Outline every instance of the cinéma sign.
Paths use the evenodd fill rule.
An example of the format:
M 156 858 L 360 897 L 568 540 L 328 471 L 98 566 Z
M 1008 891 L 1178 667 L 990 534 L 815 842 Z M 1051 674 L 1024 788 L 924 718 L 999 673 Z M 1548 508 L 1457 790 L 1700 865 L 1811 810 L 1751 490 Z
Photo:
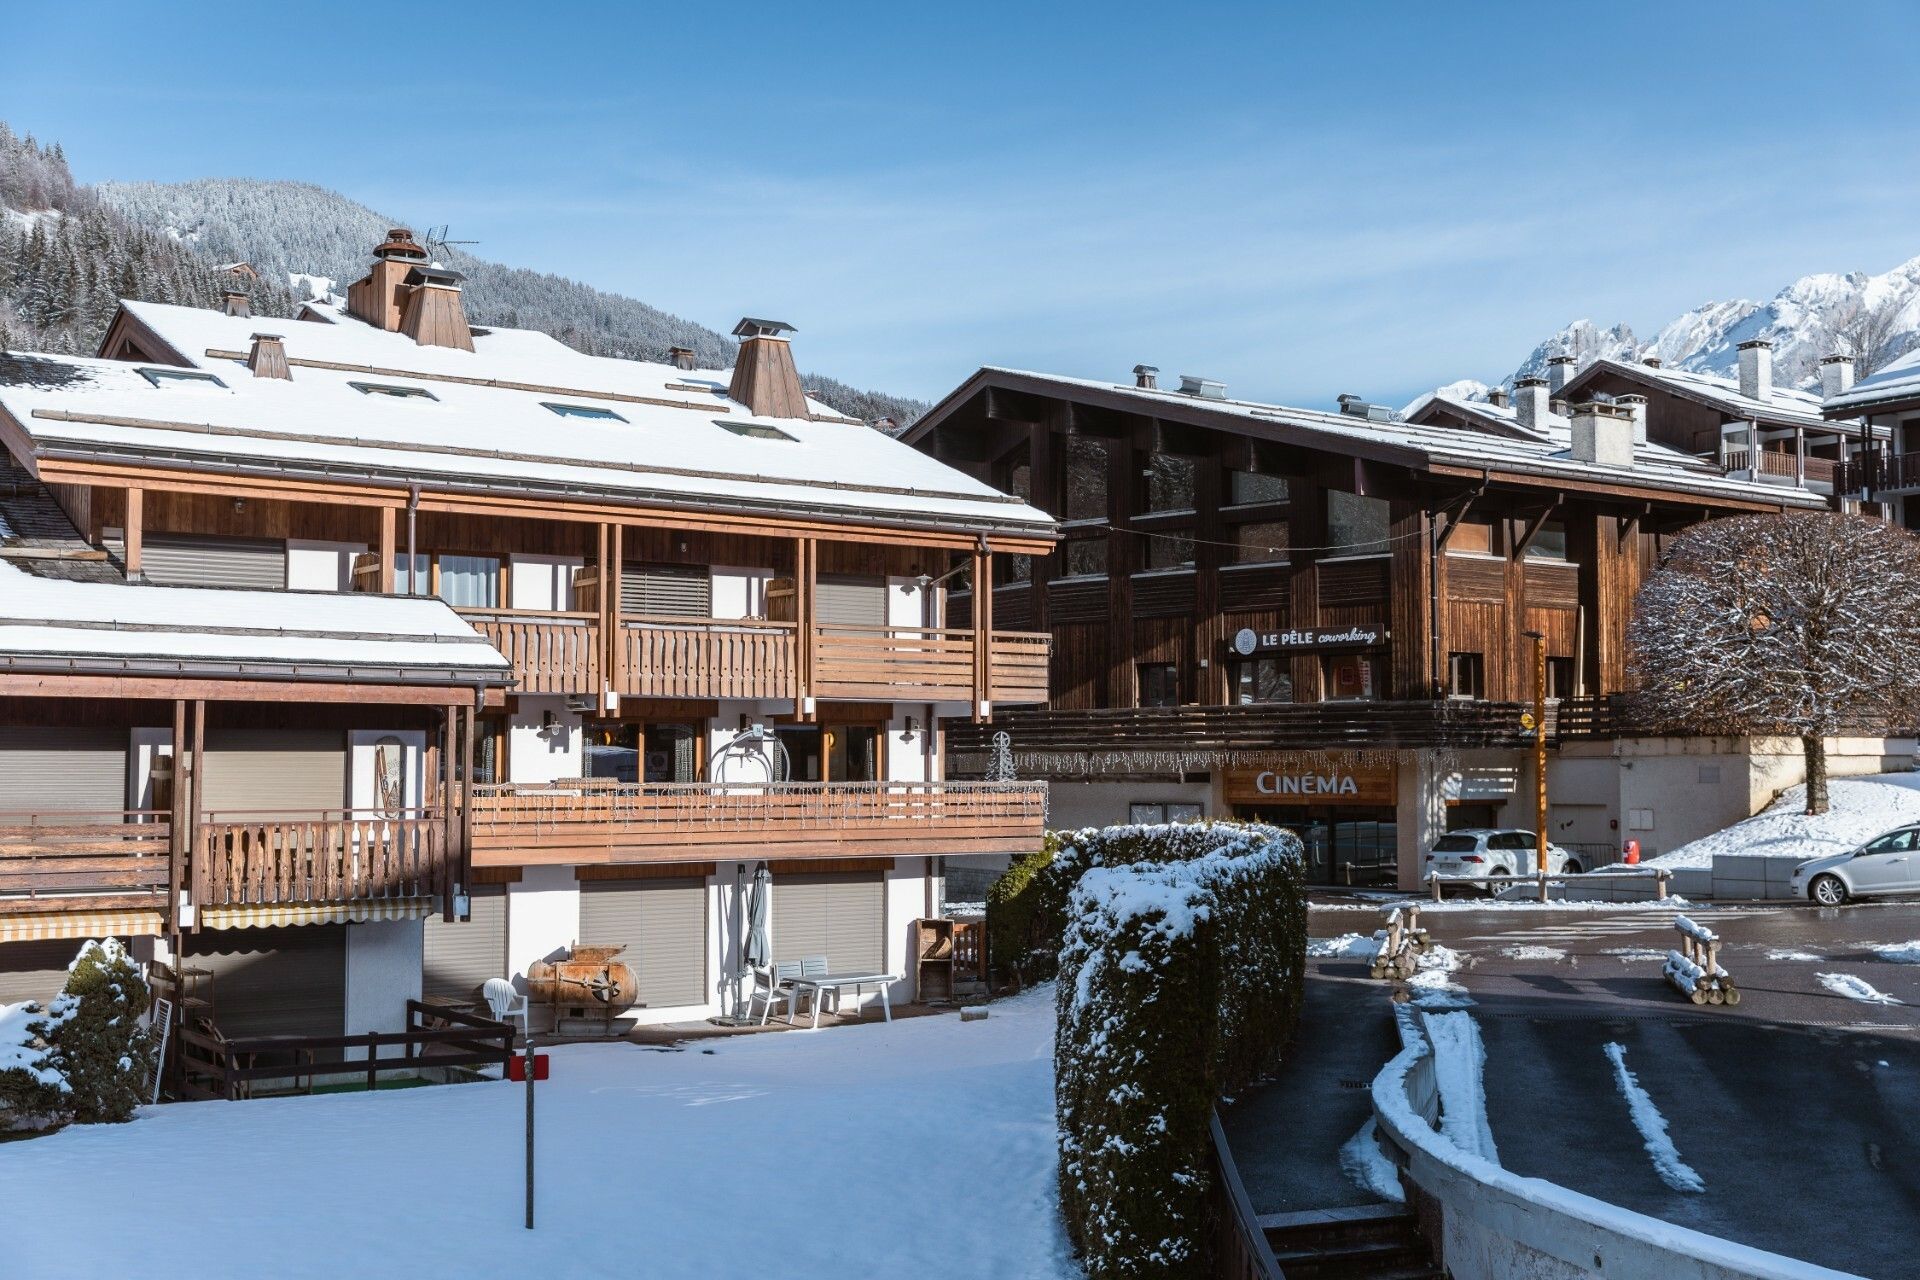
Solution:
M 1329 759 L 1323 765 L 1293 768 L 1230 767 L 1223 772 L 1223 796 L 1230 805 L 1392 805 L 1396 798 L 1395 771 L 1392 765 L 1365 765 Z
M 1333 627 L 1315 627 L 1268 631 L 1242 628 L 1234 636 L 1231 643 L 1235 653 L 1245 656 L 1259 652 L 1294 651 L 1340 648 L 1363 648 L 1377 646 L 1385 635 L 1385 629 L 1377 624 L 1370 623 Z

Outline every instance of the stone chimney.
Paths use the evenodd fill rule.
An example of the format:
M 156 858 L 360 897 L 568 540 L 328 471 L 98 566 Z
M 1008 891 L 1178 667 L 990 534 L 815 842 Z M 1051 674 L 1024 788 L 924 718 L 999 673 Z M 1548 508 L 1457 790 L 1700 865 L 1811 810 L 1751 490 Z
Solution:
M 1585 402 L 1573 407 L 1571 416 L 1572 456 L 1579 461 L 1603 465 L 1631 467 L 1634 461 L 1634 422 L 1630 407 L 1618 403 Z
M 805 418 L 810 414 L 786 334 L 796 331 L 784 322 L 747 318 L 742 319 L 732 332 L 741 340 L 729 390 L 730 398 L 745 405 L 754 417 Z
M 1636 394 L 1616 396 L 1614 403 L 1627 409 L 1633 419 L 1633 439 L 1636 446 L 1647 444 L 1647 421 L 1648 397 Z
M 1135 378 L 1135 387 L 1141 389 L 1157 389 L 1158 368 L 1144 363 L 1135 365 L 1132 371 Z
M 683 371 L 692 371 L 695 367 L 695 353 L 693 349 L 685 346 L 675 346 L 670 348 L 668 352 L 669 362 L 676 368 Z
M 402 294 L 406 275 L 413 266 L 426 264 L 429 259 L 425 249 L 415 242 L 409 228 L 395 228 L 388 231 L 387 239 L 373 250 L 374 262 L 367 277 L 350 285 L 347 292 L 347 309 L 350 314 L 387 331 L 399 331 L 402 319 Z
M 282 338 L 278 335 L 258 333 L 252 335 L 252 347 L 246 364 L 255 378 L 266 378 L 292 380 Z
M 250 300 L 246 292 L 235 290 L 223 291 L 223 311 L 228 317 L 243 318 L 251 318 Z
M 1550 357 L 1548 376 L 1549 389 L 1554 398 L 1558 398 L 1566 385 L 1572 380 L 1575 370 L 1575 357 L 1564 353 Z
M 1570 408 L 1568 400 L 1555 396 L 1549 400 L 1549 412 L 1553 415 L 1565 418 L 1570 416 Z
M 1487 392 L 1487 402 L 1491 405 L 1498 408 L 1507 408 L 1510 402 L 1508 390 L 1503 386 L 1494 386 Z
M 1747 398 L 1770 403 L 1772 387 L 1772 372 L 1771 363 L 1772 343 L 1763 337 L 1738 343 L 1738 381 L 1740 394 Z
M 411 266 L 404 277 L 399 298 L 401 309 L 400 331 L 424 347 L 429 345 L 473 351 L 472 330 L 464 315 L 460 284 L 463 275 L 435 264 Z
M 1655 354 L 1649 354 L 1643 357 L 1642 362 L 1646 367 L 1654 369 L 1660 369 L 1663 363 L 1660 357 Z
M 1830 399 L 1851 390 L 1854 380 L 1854 362 L 1852 356 L 1842 353 L 1835 353 L 1822 358 L 1819 369 L 1822 399 Z
M 1516 419 L 1521 426 L 1529 428 L 1543 428 L 1547 422 L 1549 393 L 1547 379 L 1536 376 L 1517 378 L 1513 391 Z

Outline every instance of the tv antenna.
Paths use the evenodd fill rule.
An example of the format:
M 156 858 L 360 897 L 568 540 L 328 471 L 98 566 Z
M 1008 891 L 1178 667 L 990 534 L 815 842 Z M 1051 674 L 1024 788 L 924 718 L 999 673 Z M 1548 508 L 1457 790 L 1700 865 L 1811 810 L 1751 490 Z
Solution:
M 436 227 L 429 227 L 425 233 L 424 246 L 430 254 L 439 249 L 454 246 L 470 246 L 480 244 L 478 240 L 457 240 L 449 238 L 450 227 L 447 223 Z

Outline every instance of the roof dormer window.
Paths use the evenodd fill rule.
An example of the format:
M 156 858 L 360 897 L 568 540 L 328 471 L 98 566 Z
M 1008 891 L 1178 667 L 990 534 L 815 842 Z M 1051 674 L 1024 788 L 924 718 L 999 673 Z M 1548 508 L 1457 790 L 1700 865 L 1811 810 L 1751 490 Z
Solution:
M 562 417 L 569 418 L 626 423 L 627 419 L 612 410 L 597 406 L 555 402 L 540 402 L 544 407 Z
M 721 420 L 716 420 L 716 425 L 736 435 L 754 439 L 778 440 L 797 443 L 797 438 L 778 428 L 761 423 Z
M 437 397 L 430 391 L 424 388 L 404 385 L 351 381 L 348 385 L 363 394 L 384 396 L 394 398 L 420 398 L 437 402 Z
M 210 384 L 224 389 L 227 385 L 215 374 L 203 371 L 168 367 L 141 367 L 137 370 L 153 387 L 160 388 L 170 384 Z

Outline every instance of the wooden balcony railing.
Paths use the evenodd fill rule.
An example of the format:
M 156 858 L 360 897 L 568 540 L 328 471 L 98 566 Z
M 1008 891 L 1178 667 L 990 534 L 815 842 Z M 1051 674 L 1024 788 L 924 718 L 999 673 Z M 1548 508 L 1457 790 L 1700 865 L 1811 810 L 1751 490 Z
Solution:
M 991 642 L 990 698 L 995 704 L 1044 703 L 1049 695 L 1051 636 L 1045 633 L 1007 632 L 994 631 Z
M 1792 451 L 1763 449 L 1756 454 L 1744 447 L 1725 449 L 1722 454 L 1723 469 L 1730 474 L 1752 470 L 1755 475 L 1791 481 L 1833 485 L 1844 465 L 1829 458 L 1813 456 L 1800 458 Z
M 952 701 L 972 700 L 975 688 L 975 635 L 968 629 L 823 625 L 816 629 L 813 684 L 816 697 L 885 700 L 907 697 Z M 994 632 L 991 643 L 990 698 L 999 702 L 1045 701 L 1050 637 L 1044 633 Z
M 539 611 L 462 609 L 457 612 L 513 663 L 518 692 L 534 694 L 597 694 L 601 688 L 601 629 L 598 614 L 587 612 L 556 613 Z
M 619 693 L 643 697 L 731 698 L 791 698 L 798 688 L 795 624 L 752 620 L 716 620 L 644 616 L 622 619 Z
M 115 910 L 157 907 L 164 903 L 169 881 L 171 827 L 163 811 L 111 811 L 80 813 L 22 812 L 0 812 L 0 914 L 62 909 Z
M 337 810 L 300 814 L 211 813 L 195 826 L 191 876 L 193 900 L 200 908 L 215 907 L 347 902 L 385 898 L 438 897 L 446 887 L 449 868 L 446 819 L 435 811 L 411 810 L 398 817 L 365 816 L 364 811 Z
M 473 852 L 476 865 L 597 862 L 660 863 L 735 857 L 817 857 L 1020 852 L 1038 847 L 1045 826 L 1046 786 L 1038 783 L 733 783 L 641 784 L 572 780 L 547 784 L 501 784 L 473 789 Z
M 1920 452 L 1894 454 L 1876 450 L 1858 455 L 1837 467 L 1834 483 L 1837 492 L 1857 493 L 1864 489 L 1879 495 L 1895 494 L 1920 490 Z

